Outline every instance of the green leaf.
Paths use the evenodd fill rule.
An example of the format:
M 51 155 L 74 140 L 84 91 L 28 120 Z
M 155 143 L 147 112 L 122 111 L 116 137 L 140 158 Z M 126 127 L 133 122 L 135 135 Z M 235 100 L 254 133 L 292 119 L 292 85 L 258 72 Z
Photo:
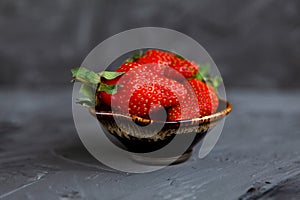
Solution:
M 118 86 L 116 85 L 109 85 L 102 83 L 101 83 L 98 89 L 98 91 L 103 91 L 109 94 L 115 94 L 117 92 L 118 88 Z
M 210 79 L 210 65 L 208 64 L 204 64 L 206 65 L 200 65 L 199 70 L 195 76 L 195 78 L 200 80 L 203 81 L 208 81 L 206 80 Z
M 211 80 L 212 84 L 213 87 L 216 88 L 222 83 L 222 78 L 218 76 L 215 77 Z
M 210 65 L 208 64 L 204 64 L 206 65 L 200 65 L 200 66 L 199 70 L 195 76 L 195 78 L 200 80 L 210 85 L 215 88 L 216 92 L 218 87 L 222 82 L 222 81 L 221 77 L 217 76 L 212 78 L 210 75 Z
M 210 65 L 208 64 L 204 64 L 206 65 L 200 65 L 200 66 L 199 70 L 202 76 L 205 77 L 209 77 L 210 75 Z
M 80 104 L 85 107 L 94 107 L 95 106 L 94 102 L 91 102 L 91 100 L 89 98 L 84 97 L 76 99 L 77 100 L 76 103 Z
M 76 76 L 80 68 L 81 67 L 79 67 L 71 69 L 71 72 L 74 78 Z
M 82 67 L 78 67 L 71 70 L 74 79 L 72 80 L 74 81 L 79 81 L 83 83 L 79 91 L 79 93 L 85 96 L 78 99 L 77 99 L 76 103 L 78 103 L 86 107 L 91 107 L 95 106 L 96 97 L 96 93 L 97 87 L 101 80 L 100 81 L 101 77 L 99 75 L 92 71 L 86 68 Z
M 104 72 L 100 72 L 99 75 L 99 76 L 104 78 L 108 80 L 111 80 L 116 78 L 124 74 L 124 72 L 116 72 L 106 71 L 102 71 Z
M 78 68 L 71 69 L 72 74 L 74 79 L 83 83 L 90 84 L 98 84 L 100 81 L 100 76 L 94 72 L 86 68 L 82 67 L 76 67 Z
M 201 71 L 198 71 L 195 76 L 195 78 L 199 80 L 204 81 L 205 79 L 200 72 Z
M 143 55 L 143 51 L 141 50 L 139 51 L 132 56 L 133 57 L 128 58 L 125 62 L 127 63 L 128 62 L 132 62 L 138 59 Z
M 222 82 L 222 78 L 218 76 L 217 76 L 213 78 L 211 78 L 211 77 L 206 80 L 205 83 L 206 83 L 211 86 L 217 91 L 217 89 Z
M 86 84 L 82 84 L 81 88 L 80 88 L 79 92 L 88 98 L 92 101 L 94 101 L 96 92 L 96 85 L 92 86 Z

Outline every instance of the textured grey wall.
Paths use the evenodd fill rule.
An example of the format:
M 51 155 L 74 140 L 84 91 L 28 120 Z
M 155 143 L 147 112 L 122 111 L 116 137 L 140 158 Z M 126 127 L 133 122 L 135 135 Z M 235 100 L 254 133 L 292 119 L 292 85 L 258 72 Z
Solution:
M 143 1 L 134 0 L 118 1 L 113 0 L 107 1 L 54 0 L 50 1 L 42 0 L 0 0 L 0 58 L 1 66 L 0 85 L 29 86 L 41 87 L 45 85 L 58 86 L 67 85 L 70 76 L 69 71 L 70 67 L 78 66 L 89 51 L 100 42 L 110 36 L 124 30 L 144 26 L 158 26 L 175 29 L 191 36 L 204 46 L 214 59 L 219 67 L 227 87 L 246 87 L 285 88 L 289 87 L 298 88 L 300 84 L 299 76 L 300 72 L 300 1 L 296 0 L 283 1 L 267 0 L 221 0 L 181 1 L 177 0 Z

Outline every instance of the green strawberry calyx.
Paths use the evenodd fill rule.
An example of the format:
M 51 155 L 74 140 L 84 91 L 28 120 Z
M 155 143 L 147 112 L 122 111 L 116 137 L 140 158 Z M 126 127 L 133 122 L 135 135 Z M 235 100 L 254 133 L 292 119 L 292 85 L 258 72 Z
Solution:
M 76 103 L 78 103 L 86 107 L 94 107 L 98 102 L 97 103 L 98 99 L 94 96 L 98 92 L 103 91 L 109 94 L 113 94 L 117 93 L 118 85 L 108 85 L 102 82 L 101 83 L 101 78 L 103 78 L 107 80 L 112 80 L 124 74 L 124 72 L 119 72 L 103 71 L 99 73 L 96 73 L 84 67 L 79 67 L 71 69 L 72 76 L 73 78 L 72 82 L 78 81 L 82 83 L 81 87 L 79 91 L 84 97 L 81 97 L 77 99 Z
M 126 60 L 125 63 L 132 62 L 133 62 L 142 57 L 143 56 L 143 52 L 144 51 L 140 50 L 137 52 L 131 57 Z
M 200 80 L 210 85 L 217 91 L 217 89 L 222 82 L 222 78 L 219 76 L 211 77 L 210 72 L 210 65 L 208 64 L 204 64 L 206 65 L 200 65 L 199 70 L 195 76 L 195 78 Z

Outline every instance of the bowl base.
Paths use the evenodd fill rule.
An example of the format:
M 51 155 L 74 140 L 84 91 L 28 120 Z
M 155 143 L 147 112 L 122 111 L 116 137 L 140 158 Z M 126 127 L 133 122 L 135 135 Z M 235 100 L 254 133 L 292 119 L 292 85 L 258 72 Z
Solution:
M 136 154 L 131 157 L 133 161 L 144 164 L 151 165 L 173 165 L 181 163 L 186 161 L 190 158 L 192 154 L 192 150 L 190 150 L 186 152 L 177 159 L 176 158 L 175 156 L 173 157 L 151 157 L 143 156 Z M 176 160 L 170 164 L 171 161 L 174 160 L 175 158 Z

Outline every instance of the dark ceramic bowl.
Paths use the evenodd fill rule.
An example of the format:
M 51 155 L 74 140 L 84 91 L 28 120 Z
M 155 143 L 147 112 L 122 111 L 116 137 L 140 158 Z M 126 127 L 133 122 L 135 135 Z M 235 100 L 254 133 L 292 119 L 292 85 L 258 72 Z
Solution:
M 175 162 L 182 162 L 189 158 L 193 148 L 206 134 L 208 130 L 216 126 L 218 122 L 231 112 L 232 106 L 228 101 L 220 100 L 219 107 L 215 113 L 208 116 L 192 119 L 168 122 L 158 121 L 154 121 L 149 119 L 145 119 L 137 116 L 130 116 L 114 113 L 108 110 L 102 110 L 97 112 L 93 109 L 89 109 L 92 115 L 96 116 L 101 125 L 104 127 L 104 131 L 108 138 L 115 144 L 121 148 L 136 153 L 148 153 L 160 149 L 166 145 L 178 134 L 179 137 L 183 137 L 187 134 L 195 133 L 194 140 L 183 155 L 167 155 L 163 158 L 147 158 L 139 156 L 133 157 L 137 161 L 153 164 L 162 164 L 176 156 L 182 156 Z M 149 124 L 163 128 L 150 137 L 145 137 L 145 135 L 153 134 L 153 129 L 142 128 Z M 133 125 L 132 120 L 136 124 L 141 126 Z M 118 125 L 116 122 L 118 119 Z

